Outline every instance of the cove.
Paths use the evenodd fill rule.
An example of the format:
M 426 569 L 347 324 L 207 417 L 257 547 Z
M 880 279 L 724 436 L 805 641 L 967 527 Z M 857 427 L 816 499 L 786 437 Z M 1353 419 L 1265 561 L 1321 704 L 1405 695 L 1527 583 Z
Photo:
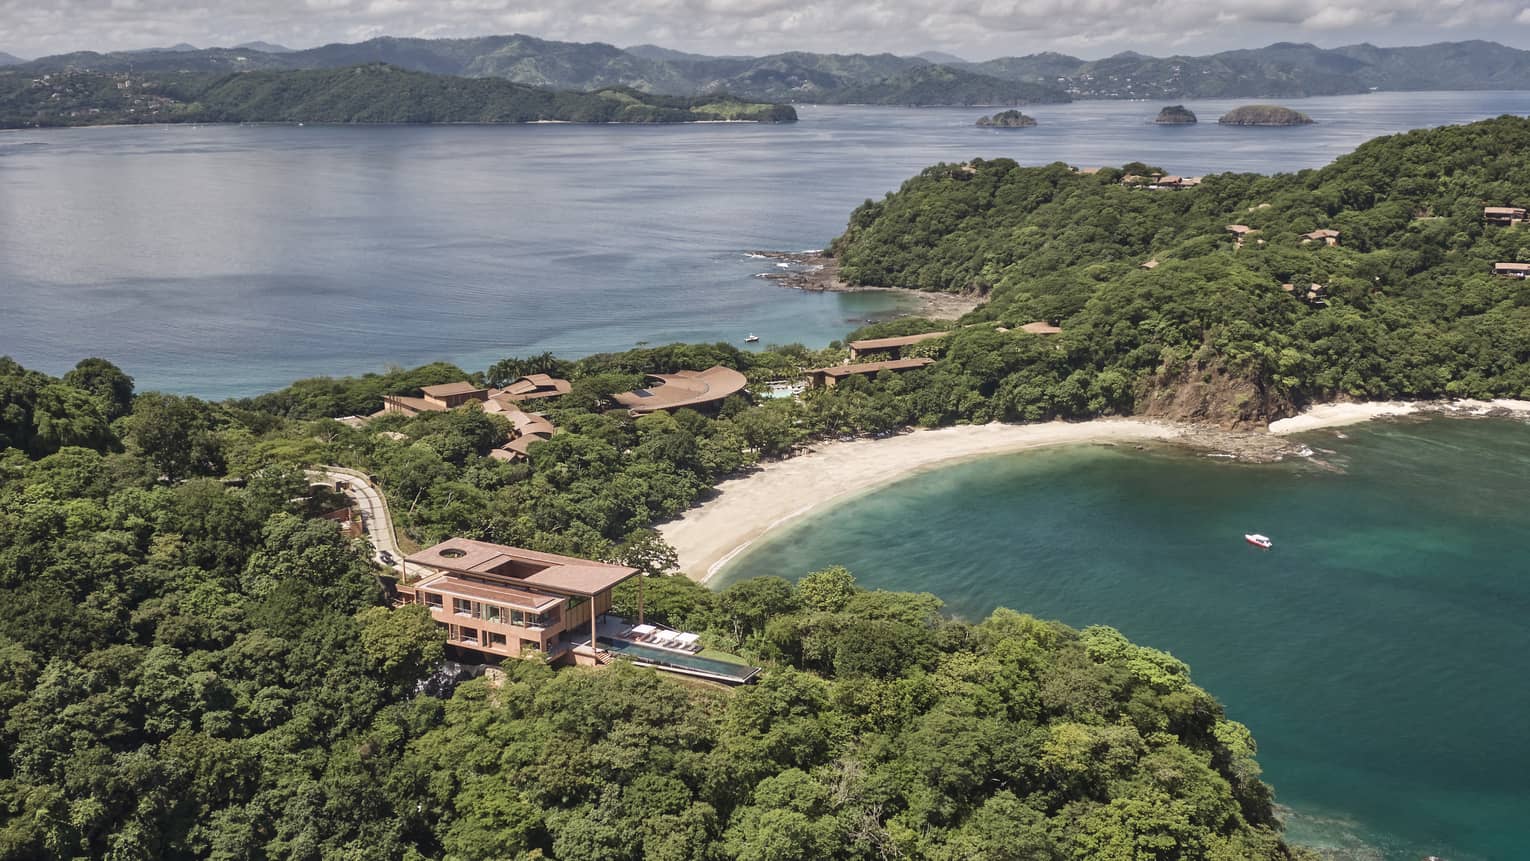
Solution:
M 771 535 L 718 575 L 716 587 L 757 575 L 799 576 L 834 563 L 848 566 L 865 587 L 934 592 L 958 615 L 976 621 L 1000 605 L 1078 626 L 1104 624 L 1189 662 L 1196 680 L 1254 731 L 1267 780 L 1289 812 L 1288 836 L 1297 843 L 1334 850 L 1335 857 L 1414 861 L 1430 853 L 1455 861 L 1517 857 L 1530 842 L 1530 736 L 1526 657 L 1530 652 L 1530 588 L 1523 556 L 1530 537 L 1523 490 L 1530 478 L 1530 430 L 1521 421 L 1431 419 L 1379 423 L 1303 437 L 1317 452 L 1310 461 L 1263 465 L 1232 464 L 1174 449 L 1078 446 L 990 458 L 913 476 Z M 1268 553 L 1244 544 L 1245 532 L 1264 532 L 1276 541 Z

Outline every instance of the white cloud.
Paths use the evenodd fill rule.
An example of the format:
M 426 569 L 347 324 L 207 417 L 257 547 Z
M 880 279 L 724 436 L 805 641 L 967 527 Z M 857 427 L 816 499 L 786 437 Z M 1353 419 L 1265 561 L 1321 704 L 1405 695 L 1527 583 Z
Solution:
M 1151 54 L 1206 53 L 1285 40 L 1321 39 L 1326 46 L 1366 40 L 1382 44 L 1419 44 L 1444 38 L 1485 38 L 1518 45 L 1530 45 L 1530 8 L 1521 0 L 940 0 L 596 0 L 260 0 L 0 0 L 0 50 L 32 56 L 65 51 L 131 49 L 182 42 L 205 45 L 261 39 L 301 47 L 380 35 L 456 37 L 520 31 L 545 38 L 629 45 L 646 42 L 706 53 L 765 53 L 783 50 L 914 53 L 933 48 L 979 58 L 1059 50 L 1093 57 L 1128 49 Z

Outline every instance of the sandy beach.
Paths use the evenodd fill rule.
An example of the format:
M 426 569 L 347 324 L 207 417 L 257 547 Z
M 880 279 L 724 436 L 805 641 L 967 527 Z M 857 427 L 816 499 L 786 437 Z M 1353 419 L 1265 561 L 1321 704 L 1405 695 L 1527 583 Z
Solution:
M 994 424 L 913 431 L 881 440 L 865 439 L 820 443 L 805 454 L 765 464 L 754 473 L 719 484 L 717 496 L 658 529 L 679 554 L 682 572 L 703 582 L 768 531 L 814 510 L 921 470 L 967 459 L 1053 445 L 1087 443 L 1140 443 L 1178 439 L 1186 430 L 1168 423 L 1133 419 L 1105 419 L 1078 423 L 1058 422 L 1024 425 Z
M 1462 416 L 1530 415 L 1530 400 L 1463 400 L 1449 402 L 1378 402 L 1317 405 L 1296 416 L 1271 422 L 1268 434 L 1237 434 L 1165 422 L 1130 418 L 1020 425 L 998 423 L 913 431 L 880 440 L 833 441 L 815 444 L 805 454 L 764 464 L 752 473 L 720 483 L 713 498 L 657 529 L 678 552 L 681 571 L 704 583 L 766 533 L 804 515 L 917 472 L 969 459 L 1055 445 L 1099 443 L 1130 444 L 1176 441 L 1212 450 L 1245 441 L 1255 451 L 1275 445 L 1286 435 L 1357 424 L 1376 419 L 1431 413 Z

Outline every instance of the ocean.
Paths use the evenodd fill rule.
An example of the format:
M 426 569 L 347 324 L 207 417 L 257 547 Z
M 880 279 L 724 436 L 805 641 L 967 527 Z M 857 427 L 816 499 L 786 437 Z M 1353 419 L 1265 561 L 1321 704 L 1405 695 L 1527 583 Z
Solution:
M 478 371 L 502 357 L 551 351 L 567 357 L 674 341 L 720 341 L 825 345 L 860 324 L 909 306 L 894 295 L 803 294 L 753 276 L 774 268 L 746 251 L 819 249 L 844 228 L 850 210 L 935 162 L 1006 156 L 1027 164 L 1105 165 L 1140 159 L 1185 175 L 1224 171 L 1284 171 L 1321 166 L 1375 135 L 1530 111 L 1530 92 L 1381 94 L 1288 101 L 1318 122 L 1301 128 L 1224 128 L 1214 122 L 1234 101 L 1189 102 L 1203 123 L 1188 127 L 1154 127 L 1157 102 L 1093 102 L 1026 108 L 1041 124 L 1021 131 L 976 128 L 977 108 L 802 107 L 798 124 L 657 126 L 165 126 L 0 131 L 0 353 L 43 371 L 61 374 L 82 357 L 99 355 L 118 363 L 145 388 L 217 398 L 257 394 L 306 376 L 351 374 L 444 359 Z
M 1255 733 L 1265 777 L 1288 810 L 1288 837 L 1341 858 L 1416 861 L 1431 853 L 1452 861 L 1523 858 L 1530 844 L 1530 623 L 1530 587 L 1525 559 L 1530 519 L 1522 499 L 1530 477 L 1530 427 L 1518 420 L 1401 419 L 1303 435 L 1314 458 L 1268 465 L 1235 464 L 1172 448 L 1077 446 L 995 457 L 927 472 L 838 505 L 834 518 L 814 517 L 769 536 L 718 575 L 716 586 L 767 573 L 793 578 L 835 563 L 848 566 L 866 587 L 933 592 L 958 616 L 978 621 L 1000 605 L 1078 626 L 1104 624 L 1188 662 L 1195 678 Z M 1251 531 L 1275 540 L 1268 552 L 1243 542 Z

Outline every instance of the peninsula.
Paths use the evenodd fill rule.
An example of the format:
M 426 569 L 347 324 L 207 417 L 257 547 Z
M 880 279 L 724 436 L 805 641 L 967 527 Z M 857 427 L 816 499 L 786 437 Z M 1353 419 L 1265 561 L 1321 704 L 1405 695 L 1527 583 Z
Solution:
M 690 97 L 652 95 L 620 86 L 593 92 L 560 92 L 494 78 L 466 78 L 406 70 L 392 65 L 371 64 L 337 69 L 244 72 L 232 74 L 68 70 L 35 74 L 13 68 L 0 70 L 0 128 L 147 123 L 403 123 L 407 124 L 568 122 L 583 123 L 792 122 L 797 117 L 789 105 L 747 103 L 722 94 Z
M 1219 118 L 1218 123 L 1224 125 L 1247 126 L 1294 126 L 1312 124 L 1313 120 L 1305 114 L 1281 106 L 1260 104 L 1238 107 Z

